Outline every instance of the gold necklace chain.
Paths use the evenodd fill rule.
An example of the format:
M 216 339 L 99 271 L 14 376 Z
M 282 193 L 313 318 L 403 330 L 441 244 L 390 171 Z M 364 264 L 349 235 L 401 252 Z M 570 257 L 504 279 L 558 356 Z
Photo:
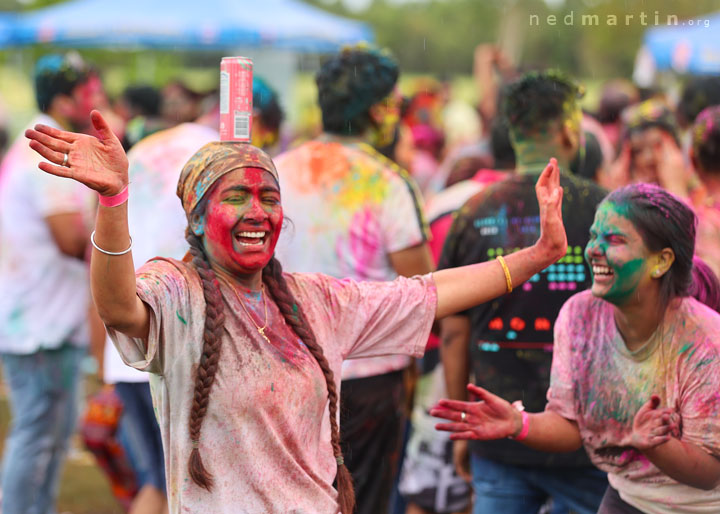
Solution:
M 268 318 L 267 306 L 266 297 L 264 293 L 264 284 L 261 283 L 261 296 L 263 300 L 264 310 L 264 323 L 262 327 L 258 326 L 254 319 L 250 313 L 246 308 L 242 299 L 238 293 L 235 287 L 222 277 L 222 279 L 234 293 L 240 304 L 243 310 L 251 321 L 257 330 L 260 335 L 270 344 L 270 340 L 264 332 L 267 328 Z

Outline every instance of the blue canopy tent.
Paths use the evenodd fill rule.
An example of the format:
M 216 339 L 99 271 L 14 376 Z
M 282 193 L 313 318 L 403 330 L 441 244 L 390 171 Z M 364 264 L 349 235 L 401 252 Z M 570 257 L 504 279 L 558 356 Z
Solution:
M 317 54 L 337 51 L 342 45 L 374 40 L 373 33 L 368 25 L 332 14 L 297 0 L 71 0 L 64 3 L 11 16 L 5 25 L 0 17 L 0 48 L 17 48 L 36 44 L 73 48 L 105 48 L 135 52 L 136 75 L 150 81 L 158 53 L 143 50 L 207 52 L 216 55 L 243 55 L 253 59 L 256 74 L 263 77 L 276 89 L 284 105 L 291 105 L 293 77 L 296 71 L 301 53 Z M 213 58 L 209 66 L 220 66 Z
M 680 20 L 677 25 L 658 26 L 648 29 L 644 36 L 643 44 L 636 63 L 636 75 L 639 68 L 643 68 L 641 74 L 648 78 L 658 71 L 673 71 L 685 74 L 720 74 L 720 38 L 717 31 L 720 24 L 720 12 L 696 19 Z
M 0 15 L 0 48 L 7 45 L 9 41 L 13 40 L 14 31 L 17 25 L 16 22 L 16 15 L 12 13 L 8 13 L 2 12 Z
M 0 33 L 0 45 L 8 46 L 41 43 L 73 47 L 108 47 L 130 49 L 143 48 L 201 50 L 223 50 L 240 47 L 282 48 L 299 52 L 324 52 L 333 51 L 343 44 L 373 40 L 373 33 L 367 25 L 340 17 L 295 0 L 125 0 L 121 1 L 101 0 L 74 0 L 69 2 L 18 15 L 4 44 Z

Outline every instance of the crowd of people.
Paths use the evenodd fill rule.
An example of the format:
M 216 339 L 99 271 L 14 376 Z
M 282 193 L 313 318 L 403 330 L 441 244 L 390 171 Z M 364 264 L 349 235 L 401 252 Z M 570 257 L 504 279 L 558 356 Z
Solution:
M 680 99 L 618 79 L 604 84 L 597 113 L 581 109 L 582 85 L 558 70 L 517 70 L 496 46 L 478 46 L 473 71 L 481 100 L 476 109 L 481 129 L 471 138 L 458 138 L 448 125 L 450 92 L 440 80 L 420 79 L 409 98 L 399 93 L 399 66 L 389 53 L 361 45 L 328 56 L 315 76 L 323 127 L 313 137 L 290 140 L 281 133 L 285 113 L 274 89 L 258 76 L 253 81 L 252 143 L 220 142 L 218 93 L 197 93 L 178 80 L 159 88 L 132 85 L 112 104 L 104 92 L 100 73 L 74 53 L 39 58 L 34 79 L 39 114 L 10 147 L 0 166 L 0 352 L 13 421 L 4 449 L 1 484 L 3 513 L 54 513 L 60 473 L 79 414 L 84 358 L 92 353 L 123 415 L 106 437 L 119 440 L 121 451 L 99 455 L 127 512 L 259 512 L 436 514 L 469 513 L 707 513 L 720 511 L 720 342 L 720 202 L 720 77 L 689 78 Z

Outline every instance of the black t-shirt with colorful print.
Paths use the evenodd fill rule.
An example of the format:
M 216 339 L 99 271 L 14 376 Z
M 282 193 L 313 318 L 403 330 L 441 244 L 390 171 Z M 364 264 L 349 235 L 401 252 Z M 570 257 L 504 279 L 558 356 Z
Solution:
M 512 293 L 466 311 L 471 323 L 470 356 L 475 383 L 510 401 L 521 400 L 528 412 L 542 412 L 545 407 L 552 361 L 553 327 L 561 306 L 574 294 L 591 286 L 591 276 L 583 255 L 596 208 L 606 192 L 594 183 L 563 173 L 560 178 L 563 189 L 563 218 L 568 240 L 567 255 L 523 284 L 516 284 Z M 473 197 L 461 208 L 446 240 L 438 268 L 449 268 L 491 260 L 534 244 L 540 235 L 539 210 L 535 191 L 539 172 L 513 176 L 492 186 Z M 536 451 L 510 440 L 472 443 L 471 448 L 482 456 L 513 465 L 579 466 L 591 464 L 583 450 L 568 454 L 554 454 Z

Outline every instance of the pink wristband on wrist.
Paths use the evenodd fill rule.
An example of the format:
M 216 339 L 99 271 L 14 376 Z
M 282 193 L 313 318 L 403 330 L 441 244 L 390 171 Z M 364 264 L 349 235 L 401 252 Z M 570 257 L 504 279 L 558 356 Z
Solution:
M 119 193 L 115 195 L 111 196 L 105 196 L 98 194 L 99 198 L 99 202 L 101 206 L 108 207 L 114 207 L 120 205 L 128 200 L 129 193 L 128 192 L 128 186 L 126 185 L 124 189 Z
M 522 441 L 527 438 L 529 431 L 529 416 L 527 412 L 523 410 L 521 413 L 522 425 L 521 429 L 518 435 L 514 437 L 512 435 L 510 438 L 517 441 Z

